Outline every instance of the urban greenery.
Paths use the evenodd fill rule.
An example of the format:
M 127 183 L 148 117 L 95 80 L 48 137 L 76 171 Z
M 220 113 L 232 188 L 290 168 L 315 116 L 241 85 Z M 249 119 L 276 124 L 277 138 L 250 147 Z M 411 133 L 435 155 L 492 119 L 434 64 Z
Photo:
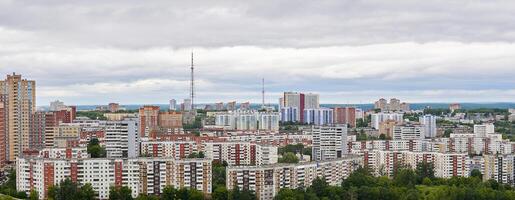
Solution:
M 107 120 L 107 118 L 103 115 L 106 113 L 108 113 L 108 111 L 77 111 L 76 114 L 77 117 L 88 117 L 89 119 L 98 120 Z
M 106 157 L 106 151 L 104 147 L 100 146 L 99 141 L 97 138 L 92 138 L 89 142 L 87 147 L 87 151 L 91 156 L 93 158 L 101 158 Z
M 77 183 L 72 182 L 71 180 L 67 178 L 63 181 L 62 181 L 57 185 L 48 187 L 48 199 L 53 200 L 71 200 L 75 199 L 92 200 L 96 199 L 96 195 L 95 192 L 92 187 L 91 184 L 87 183 L 81 187 L 79 187 Z
M 278 160 L 279 163 L 297 163 L 299 162 L 299 158 L 293 153 L 291 152 L 287 152 L 283 154 Z
M 416 170 L 402 168 L 396 171 L 391 179 L 384 176 L 378 177 L 372 176 L 368 169 L 361 168 L 354 172 L 338 186 L 331 186 L 322 178 L 317 178 L 310 187 L 294 189 L 281 189 L 275 199 L 280 200 L 286 199 L 291 200 L 347 199 L 386 199 L 442 199 L 446 200 L 463 199 L 515 199 L 515 191 L 508 185 L 500 184 L 493 180 L 482 182 L 480 173 L 473 172 L 473 176 L 467 178 L 461 177 L 455 177 L 448 179 L 435 178 L 431 164 L 425 163 L 418 165 Z
M 22 199 L 28 198 L 25 192 L 23 192 L 17 191 L 16 186 L 16 171 L 13 169 L 8 172 L 7 180 L 4 184 L 0 185 L 0 193 L 17 198 Z

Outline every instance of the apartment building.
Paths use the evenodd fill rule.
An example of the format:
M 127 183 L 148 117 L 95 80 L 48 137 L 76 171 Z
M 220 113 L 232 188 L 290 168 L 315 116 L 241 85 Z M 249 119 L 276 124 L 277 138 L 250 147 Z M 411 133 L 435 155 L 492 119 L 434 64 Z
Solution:
M 132 119 L 126 119 L 123 121 L 110 121 L 106 122 L 105 135 L 105 142 L 107 157 L 112 158 L 117 158 L 126 157 L 133 158 L 139 156 L 139 144 L 140 138 L 138 132 L 138 122 L 136 117 Z
M 136 197 L 140 194 L 152 194 L 159 195 L 165 186 L 169 185 L 179 189 L 184 187 L 197 189 L 205 194 L 210 194 L 212 181 L 211 172 L 211 161 L 204 159 L 190 159 L 176 160 L 172 158 L 145 158 L 123 159 L 95 158 L 75 158 L 71 157 L 65 158 L 19 157 L 16 162 L 17 180 L 17 190 L 27 192 L 27 194 L 32 190 L 37 190 L 41 200 L 47 197 L 49 187 L 58 183 L 68 178 L 81 185 L 89 182 L 97 193 L 99 199 L 108 199 L 109 195 L 109 190 L 111 186 L 128 186 L 132 191 L 132 196 Z
M 348 152 L 346 147 L 347 143 L 347 126 L 313 126 L 310 131 L 310 133 L 313 137 L 312 152 L 312 156 L 313 160 L 328 160 L 333 159 L 340 158 Z
M 318 177 L 324 177 L 330 185 L 339 185 L 343 179 L 347 178 L 351 172 L 355 170 L 362 164 L 362 160 L 357 156 L 347 156 L 337 159 L 324 161 L 294 164 L 280 164 L 257 166 L 233 166 L 227 167 L 226 184 L 227 189 L 237 187 L 243 189 L 255 191 L 259 200 L 270 200 L 283 188 L 306 188 L 310 186 L 314 179 Z
M 273 164 L 277 163 L 278 159 L 278 150 L 277 146 L 267 145 L 262 145 L 254 143 L 248 142 L 208 142 L 203 144 L 203 147 L 206 157 L 207 158 L 216 162 L 227 162 L 228 166 L 249 165 L 264 165 Z

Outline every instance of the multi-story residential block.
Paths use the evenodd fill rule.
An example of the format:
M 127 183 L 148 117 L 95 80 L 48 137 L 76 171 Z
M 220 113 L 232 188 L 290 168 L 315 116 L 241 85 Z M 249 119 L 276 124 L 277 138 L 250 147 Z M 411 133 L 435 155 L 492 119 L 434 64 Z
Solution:
M 394 98 L 390 99 L 390 104 L 386 99 L 382 98 L 380 99 L 374 103 L 374 107 L 375 109 L 379 109 L 382 111 L 409 111 L 410 109 L 410 107 L 408 103 L 402 102 L 398 99 Z
M 143 137 L 148 137 L 150 132 L 153 130 L 158 129 L 158 120 L 160 108 L 159 106 L 144 106 L 139 109 L 139 117 L 140 121 L 139 124 L 140 136 Z
M 67 107 L 63 104 L 65 103 L 58 100 L 55 101 L 51 102 L 50 101 L 49 111 L 56 111 L 65 109 Z
M 206 157 L 206 158 L 218 162 L 227 162 L 228 166 L 243 165 L 261 165 L 272 164 L 277 163 L 278 159 L 278 150 L 277 146 L 267 145 L 263 145 L 247 142 L 209 142 L 202 144 L 205 146 L 203 147 Z
M 0 96 L 2 96 L 3 100 L 5 128 L 5 135 L 6 153 L 5 158 L 9 161 L 14 161 L 17 156 L 21 155 L 24 150 L 30 149 L 29 140 L 31 123 L 33 114 L 36 110 L 36 94 L 35 81 L 23 79 L 21 75 L 12 73 L 12 75 L 7 75 L 6 79 L 0 81 Z
M 105 142 L 107 157 L 112 158 L 117 158 L 126 157 L 133 158 L 139 156 L 139 142 L 140 138 L 138 132 L 138 126 L 137 117 L 132 119 L 126 119 L 123 121 L 109 121 L 106 123 L 105 136 Z
M 201 148 L 196 141 L 142 141 L 141 144 L 141 156 L 148 157 L 156 157 L 167 158 L 182 159 L 187 158 L 190 154 L 197 153 L 201 152 Z
M 250 102 L 245 102 L 240 104 L 240 108 L 238 109 L 243 110 L 250 110 Z
M 247 190 L 255 191 L 257 198 L 261 200 L 270 200 L 283 188 L 288 188 L 292 189 L 299 188 L 307 188 L 312 184 L 313 180 L 319 177 L 325 178 L 328 183 L 333 186 L 338 185 L 362 164 L 362 159 L 357 156 L 346 156 L 341 158 L 332 160 L 306 163 L 292 164 L 281 164 L 257 166 L 237 166 L 227 167 L 226 184 L 227 189 L 236 187 Z
M 417 140 L 424 139 L 424 127 L 420 125 L 410 124 L 407 124 L 403 125 L 396 125 L 394 126 L 393 137 L 394 140 Z
M 231 111 L 235 111 L 236 109 L 236 102 L 234 101 L 230 102 L 228 102 L 226 108 L 226 110 Z
M 169 111 L 176 111 L 177 109 L 177 101 L 175 99 L 171 99 L 169 102 Z
M 380 123 L 384 122 L 388 120 L 393 120 L 399 123 L 402 123 L 403 121 L 403 114 L 401 113 L 373 113 L 375 114 L 371 114 L 371 126 L 376 129 L 380 129 L 379 128 Z
M 118 112 L 116 111 L 120 110 L 120 105 L 117 103 L 109 103 L 108 106 L 108 110 L 111 112 Z
M 204 159 L 190 159 L 176 160 L 172 158 L 145 158 L 123 159 L 95 158 L 77 158 L 69 156 L 64 158 L 20 157 L 16 161 L 17 176 L 16 185 L 18 191 L 23 191 L 28 193 L 32 190 L 37 191 L 40 199 L 45 199 L 48 194 L 48 188 L 68 178 L 73 182 L 82 185 L 86 183 L 90 183 L 95 191 L 98 199 L 108 199 L 110 187 L 115 186 L 128 186 L 132 191 L 132 196 L 136 197 L 140 194 L 159 195 L 165 186 L 172 186 L 176 188 L 193 188 L 202 192 L 208 196 L 211 192 L 211 184 L 212 180 L 211 169 L 211 161 Z
M 215 126 L 222 128 L 226 130 L 246 130 L 251 131 L 256 130 L 260 130 L 279 131 L 279 120 L 280 116 L 278 112 L 267 112 L 245 111 L 230 111 L 228 112 L 219 112 L 214 114 L 215 120 Z
M 461 109 L 461 105 L 458 103 L 453 103 L 449 105 L 449 109 L 451 112 L 455 112 L 457 110 Z
M 53 147 L 62 148 L 67 147 L 67 141 L 78 141 L 80 138 L 81 128 L 82 127 L 74 125 L 62 124 L 60 125 L 51 127 L 47 127 L 45 131 L 45 137 L 44 139 L 46 148 L 55 148 Z
M 318 125 L 326 125 L 333 124 L 333 110 L 328 108 L 318 108 L 316 109 L 304 109 L 304 119 L 303 123 Z
M 379 133 L 380 135 L 383 134 L 388 138 L 393 138 L 394 130 L 394 126 L 398 125 L 399 123 L 398 121 L 394 120 L 387 120 L 385 121 L 380 123 L 379 126 Z
M 313 138 L 312 151 L 312 158 L 317 161 L 322 160 L 327 160 L 339 158 L 343 157 L 347 152 L 347 147 L 346 149 L 347 141 L 347 126 L 313 126 L 310 131 Z
M 104 113 L 103 116 L 107 118 L 107 121 L 121 121 L 126 118 L 134 118 L 138 117 L 137 114 L 138 113 Z
M 503 155 L 498 154 L 494 155 L 484 155 L 481 157 L 481 163 L 483 167 L 481 171 L 483 175 L 483 180 L 487 180 L 491 179 L 495 180 L 500 183 L 510 184 L 511 185 L 515 185 L 515 170 L 514 166 L 515 160 L 515 156 L 512 154 L 507 154 Z
M 305 112 L 305 109 L 318 109 L 320 108 L 319 101 L 319 96 L 318 94 L 308 93 L 307 94 L 295 92 L 284 92 L 284 94 L 279 103 L 280 107 L 280 111 L 282 107 L 287 107 L 296 108 L 297 113 L 295 114 L 297 115 L 300 122 L 304 122 L 305 121 L 304 116 Z
M 478 124 L 474 125 L 474 133 L 476 136 L 477 137 L 485 137 L 488 135 L 486 134 L 491 134 L 495 133 L 495 128 L 494 124 L 483 124 L 479 125 Z
M 432 138 L 436 137 L 437 133 L 436 120 L 436 116 L 430 115 L 419 116 L 419 122 L 423 125 L 424 129 L 424 134 L 426 138 Z
M 335 125 L 336 124 L 347 124 L 351 127 L 356 127 L 356 108 L 350 107 L 335 107 L 337 108 L 333 108 L 333 111 L 334 117 L 333 117 Z
M 178 112 L 170 111 L 172 112 L 160 112 L 158 115 L 158 126 L 161 128 L 167 129 L 171 129 L 182 128 L 182 113 Z
M 6 114 L 5 110 L 4 99 L 3 94 L 2 96 L 0 92 L 0 169 L 4 169 L 3 168 L 7 160 L 6 147 L 6 135 L 7 131 L 6 126 Z
M 281 118 L 281 122 L 300 122 L 300 118 L 298 108 L 296 107 L 281 107 L 280 110 Z

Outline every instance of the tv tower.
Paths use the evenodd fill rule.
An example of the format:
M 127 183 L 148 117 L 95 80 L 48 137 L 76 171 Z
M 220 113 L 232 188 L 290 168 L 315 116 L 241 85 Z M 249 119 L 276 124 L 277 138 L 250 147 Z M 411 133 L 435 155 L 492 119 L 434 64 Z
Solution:
M 191 106 L 191 110 L 193 111 L 195 107 L 194 104 L 194 61 L 193 52 L 191 52 L 191 79 L 190 92 Z
M 262 78 L 262 109 L 266 108 L 265 107 L 265 85 L 264 78 Z

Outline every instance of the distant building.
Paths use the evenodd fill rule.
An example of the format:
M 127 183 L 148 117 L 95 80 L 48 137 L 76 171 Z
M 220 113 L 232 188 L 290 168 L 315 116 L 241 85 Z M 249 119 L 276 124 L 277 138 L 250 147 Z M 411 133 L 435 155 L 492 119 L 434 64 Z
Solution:
M 108 106 L 109 111 L 112 112 L 117 112 L 120 108 L 119 104 L 117 103 L 109 103 Z
M 224 103 L 222 102 L 217 103 L 215 105 L 215 109 L 214 107 L 215 110 L 220 111 L 224 110 Z
M 380 123 L 379 128 L 379 133 L 380 135 L 383 134 L 388 138 L 393 138 L 394 130 L 394 126 L 398 125 L 399 123 L 398 121 L 389 119 L 389 120 L 384 121 Z
M 192 110 L 193 108 L 192 102 L 191 99 L 184 99 L 184 100 L 181 106 L 181 110 L 186 111 Z
M 453 103 L 449 105 L 449 108 L 451 112 L 455 112 L 457 110 L 461 109 L 461 105 L 458 103 Z
M 388 120 L 394 120 L 400 123 L 404 122 L 403 121 L 403 114 L 401 113 L 373 113 L 375 114 L 371 114 L 371 121 L 372 127 L 376 129 L 376 130 L 380 128 L 379 127 L 380 123 L 381 123 Z
M 230 102 L 228 102 L 226 108 L 226 110 L 231 111 L 237 110 L 236 109 L 236 102 L 234 101 Z
M 279 111 L 283 107 L 297 108 L 295 109 L 297 110 L 296 117 L 297 115 L 300 122 L 305 122 L 304 116 L 305 112 L 305 109 L 318 109 L 320 108 L 319 101 L 319 96 L 318 94 L 308 93 L 307 94 L 295 92 L 284 92 L 284 93 L 283 97 L 279 99 L 280 106 Z
M 328 108 L 318 108 L 316 109 L 304 109 L 304 119 L 303 123 L 317 125 L 326 125 L 333 124 L 333 110 Z
M 333 117 L 335 125 L 336 124 L 347 124 L 351 127 L 356 127 L 356 108 L 350 107 L 335 107 L 337 108 L 333 108 L 333 113 L 334 117 Z
M 175 99 L 171 99 L 169 102 L 169 110 L 172 111 L 176 111 L 177 109 L 177 101 Z
M 395 125 L 394 128 L 393 139 L 396 140 L 419 140 L 424 139 L 425 134 L 424 133 L 424 127 L 420 125 L 410 124 L 407 124 L 403 125 Z
M 477 125 L 478 124 L 474 125 L 474 133 L 476 136 L 477 137 L 485 137 L 489 134 L 491 134 L 495 133 L 495 128 L 494 124 L 485 124 Z
M 160 110 L 160 106 L 144 106 L 139 109 L 139 116 L 140 120 L 139 124 L 140 128 L 139 129 L 141 137 L 148 137 L 150 132 L 158 128 L 158 119 Z
M 55 101 L 51 102 L 50 101 L 49 111 L 56 111 L 64 109 L 66 106 L 63 104 L 65 103 L 58 100 Z
M 215 113 L 215 126 L 223 128 L 226 130 L 246 130 L 250 131 L 255 130 L 279 131 L 279 124 L 280 116 L 278 112 L 267 112 L 245 111 L 230 111 L 228 112 L 221 112 Z
M 419 117 L 419 121 L 424 127 L 424 133 L 426 138 L 432 138 L 436 137 L 437 133 L 436 120 L 436 116 L 430 115 L 424 115 Z
M 299 114 L 298 109 L 297 107 L 281 107 L 280 110 L 281 118 L 281 122 L 300 122 L 300 116 L 297 114 Z
M 240 110 L 250 110 L 250 103 L 248 102 L 243 102 L 245 103 L 241 103 L 240 106 Z
M 375 109 L 379 109 L 382 111 L 409 111 L 410 109 L 410 107 L 408 103 L 404 102 L 400 103 L 402 102 L 398 99 L 394 98 L 390 99 L 390 100 L 389 104 L 386 99 L 382 98 L 380 99 L 374 103 L 374 107 Z
M 363 109 L 359 108 L 355 108 L 355 119 L 363 119 L 364 117 L 364 113 Z
M 347 126 L 313 126 L 310 131 L 310 132 L 313 137 L 312 152 L 312 156 L 313 160 L 317 161 L 322 160 L 330 160 L 334 159 L 341 158 L 347 153 Z

